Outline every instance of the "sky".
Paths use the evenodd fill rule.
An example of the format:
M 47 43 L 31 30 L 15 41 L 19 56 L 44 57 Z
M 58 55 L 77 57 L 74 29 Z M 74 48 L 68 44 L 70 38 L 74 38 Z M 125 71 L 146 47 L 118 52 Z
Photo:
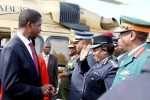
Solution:
M 98 0 L 62 0 L 64 1 L 77 4 L 81 7 L 96 13 L 97 14 L 101 16 L 108 17 L 114 17 L 118 19 L 121 15 L 130 16 L 138 18 L 141 18 L 147 21 L 150 21 L 150 0 L 118 0 L 116 1 L 120 1 L 126 4 L 124 5 L 117 5 L 110 3 L 103 2 Z

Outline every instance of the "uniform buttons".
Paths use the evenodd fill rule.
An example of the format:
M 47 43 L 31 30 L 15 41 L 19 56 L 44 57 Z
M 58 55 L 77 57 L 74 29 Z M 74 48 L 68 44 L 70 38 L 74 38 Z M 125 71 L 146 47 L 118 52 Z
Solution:
M 91 80 L 94 80 L 94 77 L 91 77 Z

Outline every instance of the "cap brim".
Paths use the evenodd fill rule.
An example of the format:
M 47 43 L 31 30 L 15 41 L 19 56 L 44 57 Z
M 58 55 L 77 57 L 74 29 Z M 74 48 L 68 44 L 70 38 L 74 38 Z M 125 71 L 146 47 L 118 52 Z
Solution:
M 101 46 L 103 44 L 95 44 L 97 45 L 93 45 L 89 48 L 93 49 Z
M 75 39 L 70 40 L 74 43 L 76 43 L 80 40 L 78 40 L 74 38 Z
M 72 45 L 68 45 L 68 48 L 74 48 L 76 46 Z
M 120 33 L 126 31 L 127 31 L 127 29 L 120 27 L 116 27 L 113 31 L 113 33 Z
M 74 48 L 74 46 L 68 46 L 68 48 Z

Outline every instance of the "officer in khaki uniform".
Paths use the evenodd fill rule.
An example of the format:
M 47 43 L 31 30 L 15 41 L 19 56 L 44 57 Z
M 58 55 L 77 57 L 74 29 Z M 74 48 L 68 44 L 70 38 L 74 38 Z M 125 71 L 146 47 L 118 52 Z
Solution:
M 118 71 L 117 72 L 115 79 L 113 83 L 113 86 L 115 86 L 123 82 L 123 80 L 125 80 L 130 77 L 134 77 L 140 74 L 142 69 L 145 64 L 146 61 L 150 59 L 150 52 L 149 48 L 147 48 L 146 40 L 150 31 L 150 22 L 147 22 L 143 20 L 130 17 L 124 16 L 123 15 L 120 19 L 122 28 L 121 26 L 120 28 L 121 30 L 117 31 L 121 34 L 120 35 L 118 42 L 118 46 L 119 45 L 127 51 L 127 55 L 122 61 L 119 67 L 120 67 Z
M 69 99 L 68 96 L 69 96 L 70 84 L 71 84 L 70 81 L 72 73 L 73 70 L 76 62 L 76 60 L 78 56 L 76 52 L 76 43 L 79 41 L 71 40 L 70 39 L 68 47 L 69 51 L 69 60 L 63 73 L 60 73 L 59 76 L 61 79 L 60 89 L 62 98 L 64 100 L 68 100 Z

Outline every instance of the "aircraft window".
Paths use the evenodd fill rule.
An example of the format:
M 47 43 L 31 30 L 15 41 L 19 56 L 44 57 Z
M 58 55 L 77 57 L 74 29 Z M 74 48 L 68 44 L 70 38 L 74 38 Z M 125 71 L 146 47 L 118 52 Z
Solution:
M 52 46 L 52 51 L 51 49 L 52 53 L 52 54 L 56 55 L 56 56 L 58 59 L 59 64 L 64 65 L 67 63 L 68 57 L 68 47 L 67 49 L 69 39 L 66 37 L 54 36 L 50 36 L 52 37 L 48 37 L 47 40 L 48 41 L 50 42 Z

